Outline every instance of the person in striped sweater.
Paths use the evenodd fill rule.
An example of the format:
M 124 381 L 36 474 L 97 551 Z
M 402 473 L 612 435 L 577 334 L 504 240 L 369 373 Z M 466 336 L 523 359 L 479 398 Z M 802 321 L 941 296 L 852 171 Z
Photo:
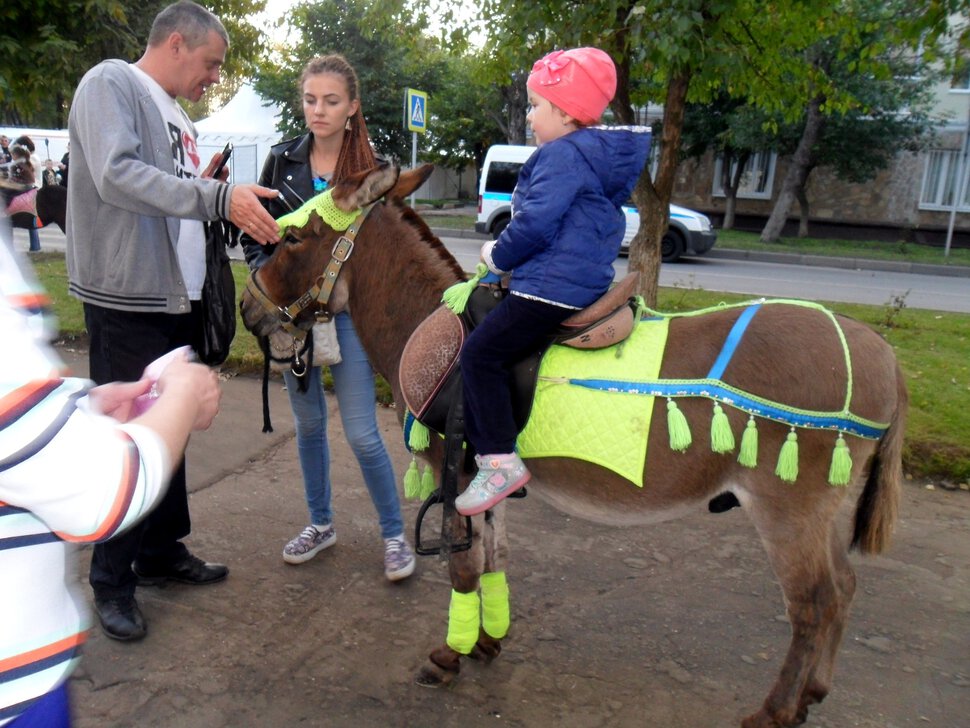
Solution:
M 0 336 L 6 353 L 0 359 L 0 595 L 0 725 L 4 728 L 57 728 L 71 725 L 66 681 L 76 664 L 90 622 L 85 597 L 78 591 L 76 544 L 103 541 L 133 526 L 162 498 L 174 466 L 181 460 L 190 432 L 208 428 L 218 411 L 220 390 L 216 373 L 179 355 L 166 365 L 158 379 L 94 386 L 91 381 L 69 376 L 50 342 L 55 326 L 46 309 L 48 300 L 27 266 L 13 250 L 9 222 L 0 218 Z M 142 406 L 144 394 L 152 398 L 147 410 Z

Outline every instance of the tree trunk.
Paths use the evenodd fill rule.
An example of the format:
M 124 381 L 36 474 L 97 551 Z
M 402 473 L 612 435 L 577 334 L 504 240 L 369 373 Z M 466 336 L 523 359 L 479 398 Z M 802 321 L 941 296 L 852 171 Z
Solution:
M 512 83 L 501 91 L 506 104 L 508 123 L 507 127 L 508 143 L 522 145 L 526 144 L 526 121 L 528 101 L 526 84 L 527 75 L 523 73 L 513 74 Z
M 739 157 L 733 175 L 731 173 L 732 154 L 726 152 L 722 164 L 722 186 L 725 196 L 725 212 L 721 227 L 725 230 L 733 229 L 734 225 L 737 201 L 737 194 L 743 174 L 745 165 L 750 157 L 750 152 L 745 151 Z
M 661 151 L 656 181 L 651 181 L 649 166 L 645 167 L 634 189 L 633 197 L 640 213 L 640 228 L 630 244 L 629 261 L 629 270 L 640 274 L 638 291 L 648 306 L 656 307 L 661 256 L 661 239 L 667 228 L 669 220 L 669 204 L 678 163 L 685 108 L 685 102 L 691 76 L 689 71 L 683 71 L 669 79 L 662 126 Z
M 630 73 L 629 30 L 626 20 L 632 7 L 632 3 L 619 3 L 616 9 L 616 22 L 614 27 L 618 29 L 608 41 L 608 47 L 603 48 L 611 55 L 615 62 L 617 76 L 616 93 L 610 104 L 610 108 L 613 112 L 617 123 L 623 125 L 633 125 L 637 123 L 630 95 Z
M 809 223 L 810 207 L 805 188 L 805 184 L 796 191 L 796 197 L 799 204 L 800 214 L 799 219 L 798 238 L 806 238 L 809 234 Z
M 778 199 L 760 237 L 761 242 L 776 242 L 779 238 L 798 190 L 804 186 L 811 169 L 812 150 L 819 137 L 823 121 L 820 109 L 822 98 L 817 96 L 809 102 L 806 112 L 805 127 L 784 179 Z

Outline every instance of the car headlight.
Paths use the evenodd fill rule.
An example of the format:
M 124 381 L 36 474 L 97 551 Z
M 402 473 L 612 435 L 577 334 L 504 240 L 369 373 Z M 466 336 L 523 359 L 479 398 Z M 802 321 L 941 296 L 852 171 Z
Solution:
M 710 219 L 706 216 L 700 215 L 701 228 L 703 232 L 708 232 L 712 229 L 712 225 Z

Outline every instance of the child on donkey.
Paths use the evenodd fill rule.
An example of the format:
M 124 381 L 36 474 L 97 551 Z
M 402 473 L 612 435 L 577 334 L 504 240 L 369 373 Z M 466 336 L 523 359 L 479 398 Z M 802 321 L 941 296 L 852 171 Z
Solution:
M 610 286 L 625 227 L 622 205 L 627 201 L 648 157 L 650 138 L 647 128 L 594 127 L 616 91 L 616 69 L 609 55 L 594 47 L 552 52 L 535 63 L 527 81 L 530 110 L 527 117 L 539 147 L 521 169 L 513 196 L 513 219 L 497 240 L 483 245 L 482 260 L 496 274 L 511 272 L 510 293 L 470 335 L 461 353 L 466 419 L 466 434 L 476 453 L 477 475 L 454 503 L 460 515 L 473 515 L 485 511 L 527 483 L 531 475 L 514 449 L 517 433 L 512 407 L 511 366 L 542 346 L 563 320 L 598 299 Z

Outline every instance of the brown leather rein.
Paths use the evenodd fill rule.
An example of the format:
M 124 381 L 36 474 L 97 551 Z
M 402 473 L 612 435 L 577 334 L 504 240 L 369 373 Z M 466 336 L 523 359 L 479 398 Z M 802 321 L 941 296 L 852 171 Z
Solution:
M 331 258 L 321 274 L 315 280 L 311 287 L 290 304 L 285 306 L 276 304 L 262 288 L 256 278 L 257 271 L 252 271 L 248 276 L 246 289 L 261 305 L 265 311 L 278 316 L 281 327 L 295 339 L 295 347 L 302 344 L 309 332 L 296 326 L 294 322 L 298 315 L 314 303 L 320 303 L 320 308 L 314 313 L 315 321 L 324 322 L 332 319 L 333 313 L 329 308 L 329 302 L 343 265 L 350 257 L 353 251 L 357 234 L 376 203 L 372 203 L 362 208 L 360 213 L 347 229 L 336 241 L 331 252 Z

